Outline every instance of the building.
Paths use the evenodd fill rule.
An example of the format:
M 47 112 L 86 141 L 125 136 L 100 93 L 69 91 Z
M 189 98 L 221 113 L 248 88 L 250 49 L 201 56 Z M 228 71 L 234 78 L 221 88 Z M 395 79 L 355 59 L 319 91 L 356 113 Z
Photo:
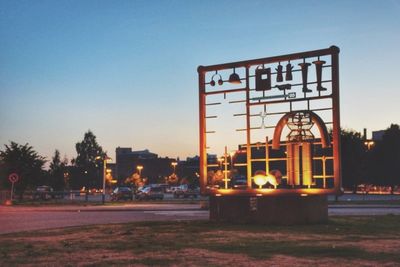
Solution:
M 378 131 L 373 131 L 372 134 L 372 140 L 375 141 L 381 141 L 383 138 L 383 136 L 386 130 L 380 130 Z
M 148 149 L 136 151 L 132 151 L 132 148 L 126 148 L 116 147 L 116 165 L 115 170 L 116 174 L 115 176 L 120 184 L 124 182 L 126 178 L 130 177 L 132 174 L 140 172 L 141 176 L 149 178 L 149 181 L 153 183 L 160 182 L 162 181 L 164 177 L 170 175 L 173 171 L 171 163 L 177 160 L 169 158 L 161 158 L 156 154 L 149 151 Z M 142 167 L 139 171 L 138 166 Z

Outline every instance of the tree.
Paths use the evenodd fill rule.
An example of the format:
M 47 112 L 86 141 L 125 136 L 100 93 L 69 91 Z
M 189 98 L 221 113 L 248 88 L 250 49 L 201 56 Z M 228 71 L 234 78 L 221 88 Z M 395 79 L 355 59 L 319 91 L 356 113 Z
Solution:
M 139 187 L 144 185 L 143 180 L 139 174 L 137 173 L 133 173 L 131 176 L 125 179 L 125 184 L 131 185 L 132 186 Z
M 355 192 L 358 185 L 366 181 L 366 156 L 364 142 L 361 133 L 342 129 L 341 132 L 341 152 L 342 172 L 342 176 L 343 186 L 346 188 L 352 188 Z
M 166 183 L 170 185 L 176 185 L 178 183 L 179 179 L 178 175 L 174 173 L 172 173 L 172 174 L 166 177 Z
M 85 186 L 86 188 L 91 187 L 99 187 L 102 183 L 102 179 L 100 169 L 103 163 L 100 161 L 96 161 L 96 157 L 105 157 L 106 155 L 101 146 L 96 142 L 96 136 L 89 129 L 84 135 L 84 139 L 80 142 L 76 143 L 75 147 L 77 152 L 77 157 L 72 160 L 73 164 L 77 167 L 77 171 L 76 171 L 72 182 L 75 187 L 80 187 Z
M 61 161 L 60 154 L 60 153 L 56 148 L 54 155 L 50 164 L 49 174 L 50 178 L 50 184 L 55 190 L 59 191 L 64 190 L 65 187 L 67 182 L 66 179 L 68 175 L 67 169 L 68 161 L 66 157 Z
M 392 192 L 393 194 L 394 186 L 400 184 L 400 126 L 396 124 L 392 124 L 385 132 L 382 138 L 382 142 L 377 143 L 375 152 L 376 156 L 376 165 L 377 169 L 376 173 L 380 174 L 375 183 L 383 185 L 391 186 Z
M 15 172 L 19 175 L 20 179 L 15 185 L 15 189 L 21 199 L 24 192 L 27 188 L 32 188 L 41 184 L 45 181 L 45 172 L 43 171 L 43 167 L 46 161 L 44 157 L 40 156 L 27 142 L 24 146 L 14 142 L 10 142 L 10 145 L 5 145 L 5 150 L 0 151 L 0 159 L 2 172 L 1 175 L 1 179 L 6 187 L 9 187 L 10 185 L 7 179 L 8 175 Z
M 77 158 L 75 160 L 75 165 L 79 167 L 88 167 L 95 166 L 96 158 L 96 157 L 101 156 L 101 157 L 106 156 L 106 153 L 104 153 L 102 147 L 98 144 L 96 140 L 96 136 L 89 130 L 84 135 L 84 139 L 80 142 L 76 143 Z

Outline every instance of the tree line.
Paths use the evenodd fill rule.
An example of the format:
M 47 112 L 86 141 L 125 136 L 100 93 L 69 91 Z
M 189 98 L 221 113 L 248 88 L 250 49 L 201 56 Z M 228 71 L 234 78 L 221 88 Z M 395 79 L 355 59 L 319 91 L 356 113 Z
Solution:
M 50 162 L 48 170 L 45 170 L 46 158 L 41 156 L 27 143 L 23 145 L 11 141 L 10 144 L 4 145 L 4 149 L 0 151 L 0 187 L 10 189 L 10 183 L 7 176 L 11 173 L 17 173 L 20 177 L 19 181 L 15 184 L 15 191 L 21 197 L 26 190 L 33 190 L 36 186 L 43 185 L 49 185 L 56 191 L 72 189 L 79 189 L 83 187 L 100 188 L 102 183 L 102 167 L 103 161 L 95 158 L 106 156 L 106 153 L 98 143 L 93 132 L 89 130 L 85 133 L 82 141 L 75 144 L 77 156 L 69 161 L 66 157 L 62 158 L 59 150 L 55 150 L 54 154 Z
M 66 157 L 62 158 L 56 149 L 49 165 L 49 169 L 45 170 L 46 159 L 38 154 L 28 143 L 23 145 L 14 142 L 4 145 L 4 149 L 0 151 L 0 186 L 4 189 L 11 187 L 8 177 L 10 173 L 18 173 L 20 179 L 15 185 L 16 192 L 21 195 L 27 190 L 31 190 L 40 185 L 50 185 L 57 191 L 72 189 L 79 189 L 83 187 L 100 188 L 102 183 L 102 161 L 96 160 L 97 156 L 104 157 L 106 153 L 98 143 L 94 134 L 90 130 L 85 133 L 82 141 L 75 144 L 77 156 L 69 161 Z M 384 131 L 382 139 L 373 143 L 367 142 L 360 132 L 349 130 L 341 130 L 342 183 L 344 188 L 355 190 L 359 184 L 369 184 L 389 186 L 393 189 L 400 184 L 400 130 L 399 125 L 393 124 Z
M 400 185 L 400 129 L 398 124 L 392 124 L 384 133 L 381 140 L 375 140 L 372 142 L 366 139 L 358 132 L 346 130 L 341 130 L 341 149 L 342 171 L 342 179 L 343 187 L 355 191 L 357 190 L 357 186 L 361 184 L 371 184 L 379 186 L 390 186 L 393 194 L 394 187 Z

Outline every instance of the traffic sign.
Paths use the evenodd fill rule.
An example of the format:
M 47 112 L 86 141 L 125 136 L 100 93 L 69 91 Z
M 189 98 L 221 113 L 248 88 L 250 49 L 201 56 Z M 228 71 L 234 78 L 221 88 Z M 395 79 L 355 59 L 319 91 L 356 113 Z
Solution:
M 18 181 L 19 179 L 19 177 L 17 173 L 11 173 L 8 177 L 9 180 L 12 184 L 11 191 L 11 202 L 13 201 L 14 185 L 14 183 Z
M 17 173 L 11 173 L 8 177 L 8 178 L 11 183 L 14 183 L 18 181 L 19 179 L 19 177 Z

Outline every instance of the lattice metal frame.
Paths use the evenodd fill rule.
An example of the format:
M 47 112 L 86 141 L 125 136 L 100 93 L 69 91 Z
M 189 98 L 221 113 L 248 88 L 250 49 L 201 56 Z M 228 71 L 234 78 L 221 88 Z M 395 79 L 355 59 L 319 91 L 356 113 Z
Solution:
M 202 194 L 213 195 L 269 195 L 292 194 L 300 195 L 319 194 L 338 194 L 341 190 L 340 129 L 339 94 L 339 47 L 331 46 L 331 48 L 265 58 L 214 65 L 198 67 L 199 83 L 200 162 L 200 182 Z M 290 113 L 303 111 L 294 107 L 295 103 L 306 103 L 306 112 L 316 113 L 326 111 L 332 112 L 331 121 L 323 121 L 316 115 L 315 121 L 320 132 L 329 125 L 333 131 L 328 146 L 332 147 L 332 155 L 326 156 L 318 156 L 311 158 L 322 162 L 324 183 L 323 188 L 301 188 L 271 189 L 265 188 L 261 189 L 252 187 L 253 172 L 252 167 L 253 162 L 262 160 L 266 161 L 266 171 L 269 172 L 269 163 L 273 161 L 287 160 L 287 158 L 269 158 L 269 149 L 287 145 L 285 141 L 275 140 L 270 144 L 271 137 L 266 136 L 266 141 L 262 144 L 265 148 L 266 154 L 264 159 L 256 159 L 252 157 L 252 149 L 260 145 L 251 141 L 251 131 L 264 128 L 275 129 L 275 134 L 282 131 L 282 125 L 268 125 L 270 115 L 280 115 L 285 116 Z M 246 128 L 236 130 L 246 132 L 246 139 L 243 145 L 238 144 L 246 153 L 246 163 L 234 163 L 235 167 L 247 167 L 247 188 L 240 189 L 222 188 L 207 188 L 207 172 L 210 167 L 216 167 L 207 161 L 207 135 L 216 133 L 207 129 L 207 120 L 215 118 L 217 116 L 206 116 L 207 108 L 221 103 L 207 103 L 207 97 L 218 94 L 226 95 L 240 92 L 244 92 L 246 97 L 231 103 L 244 103 L 247 111 L 243 114 L 231 114 L 235 116 L 246 116 Z M 290 83 L 283 84 L 284 76 L 291 81 L 292 73 L 301 72 L 302 76 L 302 83 Z M 307 70 L 312 64 L 316 67 L 317 81 L 307 81 Z M 285 111 L 268 113 L 268 106 L 289 104 L 289 108 Z M 240 80 L 244 86 L 215 90 L 216 86 L 229 82 L 238 84 Z M 259 127 L 252 127 L 250 119 L 255 116 L 260 116 L 263 124 Z M 329 176 L 325 172 L 326 161 L 330 159 L 333 163 L 333 175 Z M 322 99 L 328 100 L 329 104 L 318 108 L 312 107 L 314 101 Z M 314 139 L 314 144 L 327 145 L 327 132 L 320 141 Z M 229 79 L 223 80 L 221 72 L 229 70 L 233 72 Z M 327 188 L 325 177 L 333 177 L 333 188 Z M 252 108 L 261 106 L 265 108 L 262 113 L 254 114 Z M 322 71 L 330 71 L 330 79 L 322 80 Z M 272 72 L 268 65 L 277 64 L 276 72 Z M 260 72 L 269 77 L 269 81 L 260 79 Z M 293 88 L 302 87 L 302 93 L 293 93 Z M 238 69 L 244 69 L 244 78 L 236 73 Z M 270 78 L 276 76 L 278 82 L 273 86 Z M 261 90 L 253 85 L 259 83 L 267 90 Z M 280 62 L 288 62 L 285 72 Z M 300 68 L 293 66 L 292 62 L 297 62 Z M 206 77 L 212 77 L 210 82 L 206 81 Z M 225 164 L 227 161 L 227 154 L 225 150 Z M 314 178 L 321 178 L 321 175 L 314 175 Z M 324 65 L 328 60 L 329 64 Z M 208 89 L 212 86 L 213 90 Z

